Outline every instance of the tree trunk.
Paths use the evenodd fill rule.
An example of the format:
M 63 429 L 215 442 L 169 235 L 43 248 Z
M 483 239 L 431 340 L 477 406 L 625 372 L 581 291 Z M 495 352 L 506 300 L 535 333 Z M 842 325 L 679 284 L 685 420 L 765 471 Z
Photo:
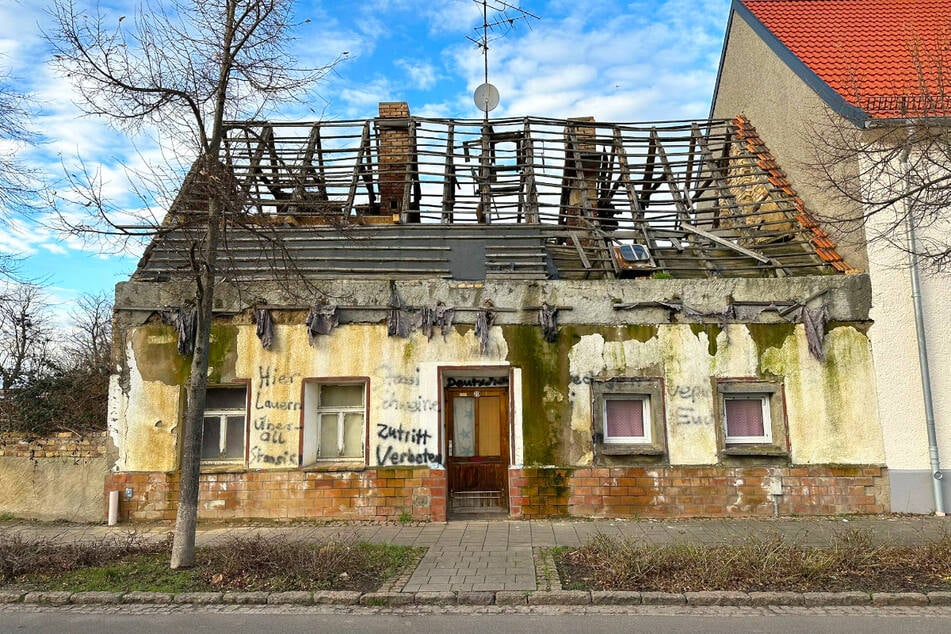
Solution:
M 209 218 L 205 238 L 205 250 L 196 298 L 198 302 L 196 336 L 187 395 L 187 402 L 182 435 L 182 450 L 180 476 L 180 491 L 170 564 L 171 569 L 188 568 L 194 565 L 203 428 L 211 327 L 212 323 L 217 251 L 221 218 L 221 201 L 213 194 L 209 204 Z

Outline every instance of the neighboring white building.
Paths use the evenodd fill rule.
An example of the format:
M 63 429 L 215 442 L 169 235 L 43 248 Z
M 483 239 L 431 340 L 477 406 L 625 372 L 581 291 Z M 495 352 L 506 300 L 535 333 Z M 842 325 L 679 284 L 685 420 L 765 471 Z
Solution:
M 837 199 L 809 166 L 816 161 L 815 130 L 830 123 L 863 135 L 880 133 L 882 126 L 904 125 L 895 105 L 911 103 L 921 94 L 919 70 L 927 77 L 935 58 L 925 54 L 914 56 L 913 48 L 951 42 L 951 0 L 733 0 L 711 113 L 714 118 L 744 114 L 754 123 L 808 207 L 844 218 L 861 211 Z M 877 382 L 877 396 L 885 446 L 893 512 L 931 513 L 942 498 L 951 499 L 951 478 L 941 480 L 940 466 L 951 458 L 951 339 L 943 332 L 951 310 L 951 275 L 922 276 L 921 295 L 937 446 L 929 447 L 926 400 L 916 332 L 911 269 L 906 255 L 897 248 L 864 239 L 877 229 L 872 223 L 838 235 L 839 250 L 851 265 L 868 270 L 872 282 L 873 302 L 870 331 Z M 941 461 L 935 474 L 932 461 L 935 450 Z M 857 170 L 858 162 L 838 166 L 844 170 Z

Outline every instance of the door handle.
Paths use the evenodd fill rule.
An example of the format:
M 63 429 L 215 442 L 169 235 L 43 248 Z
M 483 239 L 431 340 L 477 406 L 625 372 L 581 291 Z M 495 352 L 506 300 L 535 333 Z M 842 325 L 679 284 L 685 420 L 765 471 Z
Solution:
M 453 442 L 452 440 L 448 440 L 448 456 L 451 457 L 453 456 Z

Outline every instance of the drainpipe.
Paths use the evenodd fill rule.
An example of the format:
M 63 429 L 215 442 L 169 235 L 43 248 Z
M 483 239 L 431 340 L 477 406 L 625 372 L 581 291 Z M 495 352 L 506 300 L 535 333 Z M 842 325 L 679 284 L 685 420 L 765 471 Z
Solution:
M 933 401 L 922 300 L 915 228 L 911 216 L 911 206 L 908 197 L 911 168 L 909 155 L 913 134 L 912 128 L 909 124 L 906 128 L 907 134 L 907 142 L 902 153 L 902 167 L 905 178 L 905 194 L 903 198 L 906 216 L 913 305 L 915 318 L 920 372 L 925 412 L 925 420 L 928 436 L 930 466 L 932 475 L 933 495 L 936 516 L 945 516 L 942 486 L 943 474 L 941 470 L 936 433 Z

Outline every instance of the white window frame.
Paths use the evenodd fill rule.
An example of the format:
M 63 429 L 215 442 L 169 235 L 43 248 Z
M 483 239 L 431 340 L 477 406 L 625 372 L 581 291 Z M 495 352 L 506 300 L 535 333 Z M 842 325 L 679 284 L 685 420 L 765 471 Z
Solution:
M 651 398 L 649 394 L 634 393 L 609 393 L 603 395 L 603 404 L 601 413 L 602 421 L 603 443 L 608 444 L 652 444 L 652 436 Z M 613 436 L 608 433 L 608 420 L 607 409 L 609 401 L 640 401 L 642 408 L 642 426 L 645 433 L 641 436 Z
M 206 418 L 219 417 L 219 453 L 224 453 L 227 449 L 228 418 L 240 415 L 242 419 L 242 450 L 240 458 L 211 458 L 201 457 L 201 462 L 208 463 L 226 464 L 244 463 L 247 453 L 248 431 L 248 416 L 247 397 L 248 389 L 246 385 L 218 385 L 206 387 L 206 400 L 208 391 L 215 390 L 222 390 L 243 391 L 244 401 L 244 406 L 240 408 L 226 408 L 204 409 L 202 423 L 204 427 Z
M 727 445 L 736 444 L 761 444 L 772 443 L 771 399 L 773 395 L 768 393 L 755 393 L 736 392 L 722 394 L 723 404 L 723 418 L 724 440 Z M 732 400 L 743 400 L 750 401 L 759 400 L 763 418 L 763 435 L 757 436 L 730 436 L 729 429 L 726 402 Z
M 304 422 L 301 465 L 306 466 L 330 462 L 349 462 L 365 464 L 367 454 L 368 394 L 368 381 L 364 379 L 322 380 L 306 380 L 304 384 Z M 361 456 L 346 456 L 320 457 L 320 441 L 322 437 L 323 415 L 337 413 L 337 449 L 338 455 L 343 449 L 345 430 L 345 418 L 347 414 L 360 414 L 362 418 Z M 359 385 L 362 389 L 363 401 L 360 406 L 323 406 L 321 402 L 322 388 Z

